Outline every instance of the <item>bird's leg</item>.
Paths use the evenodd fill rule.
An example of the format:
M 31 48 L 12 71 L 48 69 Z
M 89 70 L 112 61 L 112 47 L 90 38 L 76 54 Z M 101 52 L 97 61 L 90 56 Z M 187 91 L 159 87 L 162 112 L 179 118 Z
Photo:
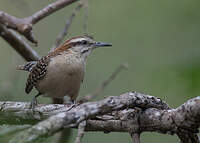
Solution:
M 76 103 L 74 99 L 70 98 L 70 101 L 69 99 L 70 104 L 74 105 Z
M 36 105 L 37 107 L 37 97 L 41 95 L 41 93 L 38 93 L 38 94 L 34 96 L 31 102 L 31 103 L 30 107 L 33 111 Z

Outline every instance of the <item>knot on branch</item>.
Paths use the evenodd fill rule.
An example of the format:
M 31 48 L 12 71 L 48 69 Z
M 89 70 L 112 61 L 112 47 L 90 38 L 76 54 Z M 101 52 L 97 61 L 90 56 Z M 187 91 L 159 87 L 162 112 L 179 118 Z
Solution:
M 32 30 L 33 28 L 32 29 L 32 24 L 30 20 L 28 19 L 30 18 L 25 18 L 23 19 L 17 18 L 4 12 L 0 11 L 0 23 L 4 25 L 8 28 L 10 28 L 17 31 L 18 32 L 23 35 L 30 41 L 36 44 L 37 44 L 37 40 L 34 37 Z
M 32 24 L 25 22 L 21 22 L 21 23 L 17 25 L 17 32 L 18 30 L 21 34 L 30 33 L 30 32 L 33 28 L 32 29 Z
M 27 39 L 33 43 L 37 44 L 38 42 L 35 37 L 33 33 L 33 25 L 30 23 L 26 22 L 26 19 L 21 20 L 22 22 L 17 25 L 17 29 L 16 29 L 20 34 L 24 35 Z
M 130 99 L 128 104 L 130 105 L 128 106 L 134 108 L 136 104 L 138 106 L 136 107 L 144 108 L 142 109 L 151 108 L 164 109 L 169 110 L 167 109 L 171 109 L 166 102 L 163 101 L 159 98 L 152 96 L 143 94 L 133 91 L 134 92 L 129 92 L 121 95 L 119 96 L 125 99 L 129 98 Z M 133 104 L 130 104 L 131 103 Z

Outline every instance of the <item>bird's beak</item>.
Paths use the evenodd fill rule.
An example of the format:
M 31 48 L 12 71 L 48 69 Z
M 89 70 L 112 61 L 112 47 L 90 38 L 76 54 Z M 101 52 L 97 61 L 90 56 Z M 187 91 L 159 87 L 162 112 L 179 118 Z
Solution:
M 112 44 L 101 42 L 95 42 L 92 46 L 94 49 L 99 47 L 103 47 L 112 46 Z

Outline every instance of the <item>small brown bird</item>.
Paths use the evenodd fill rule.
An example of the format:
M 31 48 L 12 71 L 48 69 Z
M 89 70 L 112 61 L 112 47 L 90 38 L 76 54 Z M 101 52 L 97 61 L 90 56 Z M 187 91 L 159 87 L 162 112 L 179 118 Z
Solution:
M 18 66 L 17 69 L 26 71 L 30 72 L 27 81 L 25 91 L 27 94 L 30 93 L 34 86 L 38 90 L 38 94 L 34 97 L 31 103 L 32 109 L 37 103 L 37 96 L 43 95 L 47 97 L 62 98 L 66 95 L 68 95 L 73 103 L 77 97 L 79 93 L 80 86 L 83 81 L 84 77 L 86 61 L 87 57 L 92 53 L 92 51 L 98 47 L 111 46 L 111 44 L 100 42 L 94 41 L 92 37 L 88 36 L 77 36 L 79 37 L 74 37 L 64 42 L 64 44 L 58 47 L 51 52 L 46 56 L 42 57 L 39 61 L 32 61 L 27 63 L 23 65 Z

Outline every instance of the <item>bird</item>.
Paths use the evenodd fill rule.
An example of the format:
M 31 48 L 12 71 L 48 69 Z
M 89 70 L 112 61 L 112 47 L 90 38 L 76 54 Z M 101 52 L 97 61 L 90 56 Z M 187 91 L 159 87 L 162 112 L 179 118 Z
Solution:
M 102 42 L 98 42 L 93 39 L 93 37 L 86 35 L 82 35 L 84 36 L 79 36 L 73 37 L 67 40 L 61 45 L 51 51 L 45 56 L 36 61 L 31 61 L 17 67 L 18 70 L 23 70 L 29 72 L 26 84 L 25 91 L 28 95 L 32 90 L 34 86 L 38 92 L 38 94 L 34 96 L 31 102 L 31 108 L 34 109 L 37 104 L 37 98 L 41 95 L 44 97 L 58 98 L 62 98 L 65 96 L 69 97 L 71 103 L 75 103 L 76 98 L 79 94 L 80 86 L 83 81 L 86 67 L 86 62 L 89 55 L 97 48 L 102 47 L 112 46 L 112 44 Z

